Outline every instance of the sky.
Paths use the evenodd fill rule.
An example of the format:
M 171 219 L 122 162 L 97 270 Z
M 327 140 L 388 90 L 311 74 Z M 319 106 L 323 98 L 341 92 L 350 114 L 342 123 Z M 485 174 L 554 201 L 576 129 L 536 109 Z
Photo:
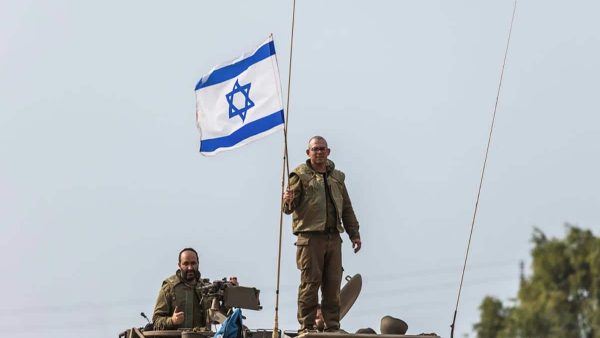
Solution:
M 249 328 L 273 328 L 282 167 L 283 132 L 209 159 L 198 153 L 199 134 L 195 122 L 195 84 L 210 69 L 255 47 L 273 33 L 284 94 L 288 89 L 292 1 L 78 1 L 0 0 L 0 272 L 0 331 L 14 337 L 115 337 L 127 328 L 146 324 L 139 313 L 151 314 L 161 282 L 177 270 L 177 252 L 188 245 L 199 250 L 202 275 L 215 280 L 235 274 L 243 285 L 260 288 L 263 311 L 245 311 Z M 385 1 L 297 0 L 289 110 L 288 141 L 291 167 L 304 162 L 307 139 L 316 134 L 327 137 L 335 166 L 346 173 L 346 183 L 360 223 L 363 249 L 355 256 L 346 237 L 343 246 L 345 275 L 362 274 L 364 289 L 341 325 L 349 332 L 368 325 L 378 330 L 380 318 L 387 314 L 406 320 L 411 335 L 430 331 L 449 338 L 461 273 L 513 7 L 513 1 Z M 518 289 L 521 260 L 529 273 L 532 230 L 537 227 L 550 236 L 564 236 L 566 222 L 599 233 L 600 118 L 596 100 L 600 91 L 600 3 L 591 0 L 559 1 L 520 0 L 517 9 L 482 192 L 457 316 L 455 337 L 474 337 L 471 326 L 478 321 L 478 305 L 487 294 L 511 303 Z M 289 331 L 299 328 L 295 318 L 298 279 L 289 215 L 283 222 L 282 264 L 279 327 Z

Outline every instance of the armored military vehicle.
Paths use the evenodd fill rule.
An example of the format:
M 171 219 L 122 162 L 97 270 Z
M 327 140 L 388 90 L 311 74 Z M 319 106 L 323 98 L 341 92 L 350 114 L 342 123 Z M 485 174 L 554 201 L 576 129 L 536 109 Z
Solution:
M 259 299 L 260 291 L 255 288 L 232 285 L 224 280 L 217 280 L 203 289 L 203 296 L 210 297 L 212 306 L 208 311 L 208 322 L 206 327 L 171 330 L 154 330 L 151 323 L 142 328 L 132 328 L 120 333 L 118 338 L 144 338 L 148 337 L 159 338 L 213 338 L 217 333 L 212 330 L 213 326 L 224 323 L 227 317 L 223 313 L 225 309 L 237 308 L 255 310 L 262 310 Z M 299 334 L 295 331 L 279 331 L 276 337 L 287 338 L 409 338 L 413 337 L 426 338 L 440 338 L 436 333 L 422 333 L 415 335 L 405 335 L 408 327 L 402 320 L 387 316 L 382 319 L 381 333 L 377 334 L 374 330 L 369 330 L 373 333 L 365 333 L 364 329 L 356 333 L 337 332 L 333 333 L 316 331 Z M 362 278 L 359 273 L 352 277 L 346 276 L 346 283 L 341 290 L 340 295 L 341 306 L 340 311 L 340 319 L 346 315 L 358 297 L 362 288 Z M 273 329 L 249 329 L 244 326 L 240 333 L 243 338 L 273 338 Z

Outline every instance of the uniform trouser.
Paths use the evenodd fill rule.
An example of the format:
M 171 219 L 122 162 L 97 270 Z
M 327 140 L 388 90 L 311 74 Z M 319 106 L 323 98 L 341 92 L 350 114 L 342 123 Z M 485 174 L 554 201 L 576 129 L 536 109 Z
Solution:
M 318 303 L 318 291 L 321 287 L 321 310 L 324 320 L 326 330 L 337 330 L 340 326 L 340 290 L 342 275 L 342 262 L 341 245 L 342 241 L 339 233 L 310 232 L 298 234 L 296 259 L 298 268 L 301 272 L 301 279 L 298 291 L 298 311 L 297 315 L 301 330 L 314 328 Z

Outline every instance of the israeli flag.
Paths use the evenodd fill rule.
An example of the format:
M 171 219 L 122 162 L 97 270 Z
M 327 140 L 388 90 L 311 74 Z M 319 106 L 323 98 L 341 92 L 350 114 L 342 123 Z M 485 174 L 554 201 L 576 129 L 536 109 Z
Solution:
M 239 58 L 216 67 L 199 81 L 195 88 L 197 105 L 196 114 L 197 123 L 201 134 L 200 153 L 206 156 L 212 156 L 222 151 L 235 149 L 273 133 L 283 128 L 284 120 L 279 73 L 273 40 L 272 35 L 254 50 L 244 54 Z

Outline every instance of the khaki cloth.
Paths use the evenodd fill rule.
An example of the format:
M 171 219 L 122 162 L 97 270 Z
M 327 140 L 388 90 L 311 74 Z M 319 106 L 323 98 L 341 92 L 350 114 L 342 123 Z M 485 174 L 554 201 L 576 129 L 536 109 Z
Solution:
M 342 260 L 341 245 L 342 241 L 339 233 L 313 232 L 304 232 L 299 234 L 296 242 L 297 250 L 297 266 L 301 273 L 301 280 L 298 292 L 298 320 L 301 326 L 300 330 L 314 329 L 318 300 L 318 292 L 321 287 L 321 308 L 326 330 L 337 330 L 340 326 L 340 290 L 342 275 Z

